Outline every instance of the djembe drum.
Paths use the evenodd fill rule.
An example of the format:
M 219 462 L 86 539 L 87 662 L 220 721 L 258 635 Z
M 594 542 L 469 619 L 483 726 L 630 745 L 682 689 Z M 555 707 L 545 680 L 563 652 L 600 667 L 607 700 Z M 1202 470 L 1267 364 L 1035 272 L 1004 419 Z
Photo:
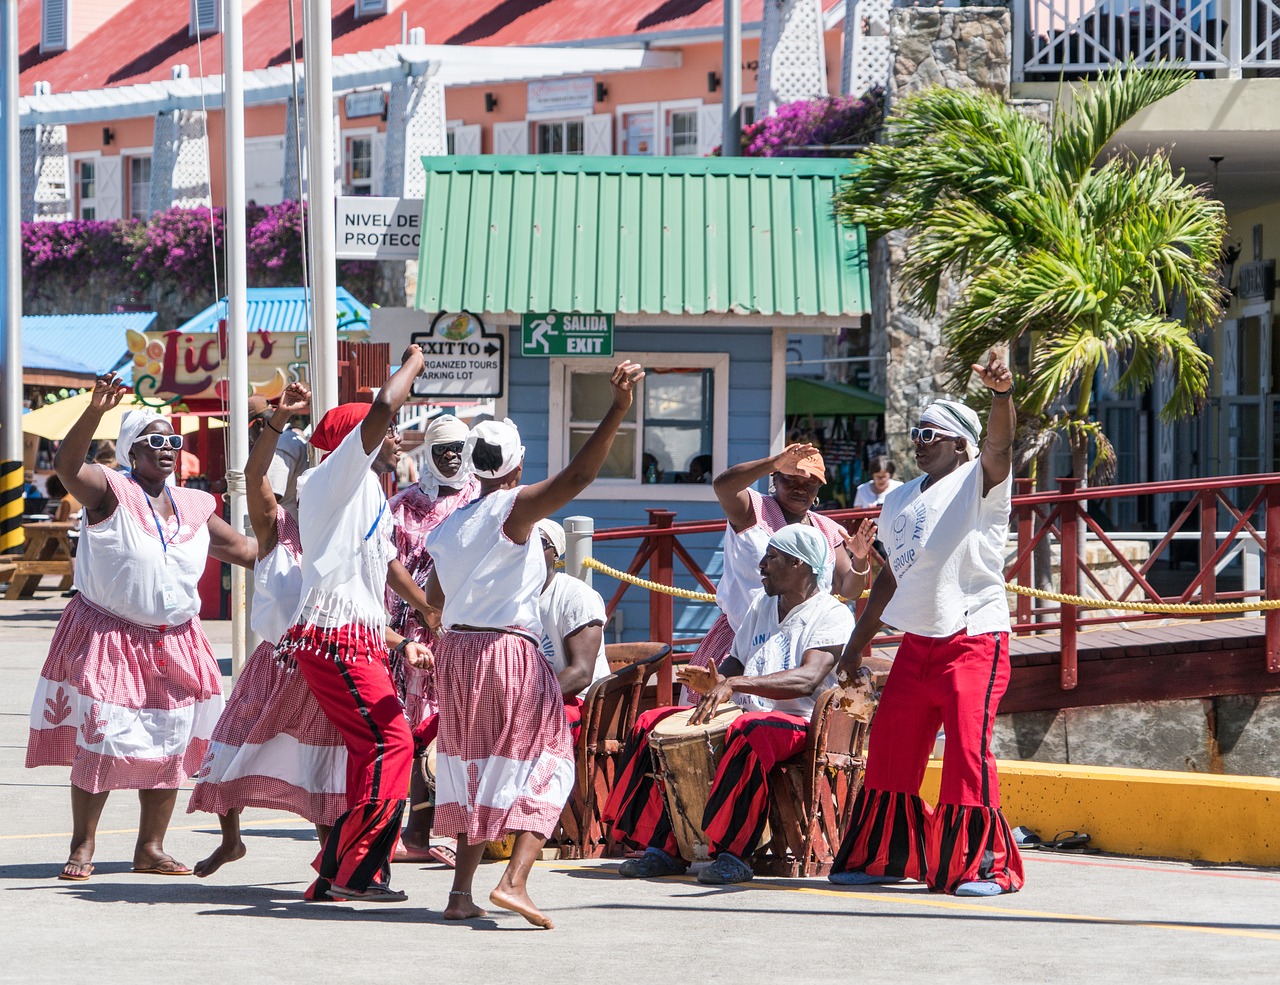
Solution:
M 706 835 L 702 828 L 702 820 L 719 761 L 724 751 L 729 723 L 744 712 L 737 705 L 724 705 L 706 723 L 694 726 L 688 723 L 695 709 L 686 709 L 662 719 L 650 732 L 649 744 L 664 790 L 665 798 L 673 829 L 682 857 L 692 861 L 708 859 L 709 855 Z

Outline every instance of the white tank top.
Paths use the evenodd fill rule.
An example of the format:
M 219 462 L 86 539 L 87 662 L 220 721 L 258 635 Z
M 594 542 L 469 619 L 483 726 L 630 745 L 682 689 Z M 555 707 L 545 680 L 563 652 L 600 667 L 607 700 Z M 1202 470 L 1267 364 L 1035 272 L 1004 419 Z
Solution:
M 205 569 L 210 541 L 207 524 L 217 502 L 206 492 L 167 485 L 165 495 L 171 495 L 176 516 L 166 522 L 154 511 L 144 490 L 129 475 L 98 466 L 119 503 L 113 515 L 89 526 L 86 509 L 82 514 L 75 569 L 75 586 L 88 600 L 130 622 L 145 626 L 178 626 L 200 614 L 198 582 Z
M 435 562 L 435 571 L 446 598 L 441 619 L 445 629 L 460 626 L 500 629 L 523 629 L 537 641 L 542 636 L 538 600 L 547 574 L 540 538 L 533 531 L 526 544 L 516 544 L 508 538 L 502 528 L 515 503 L 519 488 L 496 491 L 457 510 L 427 535 L 427 549 Z
M 301 556 L 300 534 L 295 520 L 281 504 L 277 509 L 277 543 L 270 553 L 256 562 L 254 569 L 254 590 L 250 622 L 251 629 L 263 639 L 274 644 L 278 642 L 291 625 L 301 599 L 303 579 L 300 560 Z

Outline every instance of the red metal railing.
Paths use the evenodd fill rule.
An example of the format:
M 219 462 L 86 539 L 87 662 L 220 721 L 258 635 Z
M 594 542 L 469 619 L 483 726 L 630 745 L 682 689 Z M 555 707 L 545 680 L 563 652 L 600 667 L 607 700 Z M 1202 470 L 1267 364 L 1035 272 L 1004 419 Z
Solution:
M 1057 543 L 1060 557 L 1051 589 L 1067 595 L 1089 594 L 1105 601 L 1213 604 L 1267 596 L 1280 582 L 1280 473 L 1263 474 L 1080 489 L 1075 479 L 1060 479 L 1057 491 L 1033 493 L 1030 480 L 1018 480 L 1011 519 L 1017 550 L 1005 569 L 1008 582 L 1034 588 L 1036 547 Z M 664 585 L 673 585 L 677 560 L 704 590 L 714 593 L 715 586 L 680 538 L 724 532 L 725 520 L 676 522 L 674 511 L 651 507 L 649 525 L 597 530 L 593 543 L 640 540 L 627 572 Z M 1077 644 L 1080 629 L 1171 618 L 1167 613 L 1126 613 L 1039 602 L 1018 594 L 1012 627 L 1016 636 L 1058 631 L 1061 635 L 1061 687 L 1073 689 L 1078 681 Z M 1185 497 L 1188 501 L 1166 530 L 1149 534 L 1158 543 L 1140 563 L 1132 562 L 1087 508 L 1110 501 L 1157 496 Z M 1154 566 L 1179 533 L 1189 531 L 1198 525 L 1198 567 L 1185 585 L 1162 593 L 1153 582 Z M 1263 556 L 1261 590 L 1247 586 L 1225 591 L 1218 589 L 1217 567 L 1240 537 L 1254 540 Z M 649 595 L 649 636 L 675 646 L 695 644 L 698 640 L 674 637 L 674 597 L 653 591 Z M 1267 669 L 1280 673 L 1280 610 L 1265 611 Z M 1082 528 L 1105 553 L 1091 565 L 1077 550 Z M 1105 562 L 1124 569 L 1119 590 L 1107 588 L 1096 571 Z M 859 518 L 876 516 L 876 510 L 840 510 L 826 515 L 851 527 Z M 671 699 L 671 671 L 669 663 L 659 675 L 659 700 Z M 621 582 L 606 606 L 611 614 L 631 586 Z M 1211 612 L 1196 618 L 1216 619 Z M 1220 515 L 1226 529 L 1217 529 Z

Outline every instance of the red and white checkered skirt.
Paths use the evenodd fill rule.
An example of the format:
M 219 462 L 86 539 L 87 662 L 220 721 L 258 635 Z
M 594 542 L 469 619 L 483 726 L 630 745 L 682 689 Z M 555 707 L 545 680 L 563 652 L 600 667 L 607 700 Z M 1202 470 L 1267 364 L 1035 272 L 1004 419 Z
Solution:
M 441 708 L 437 748 L 434 832 L 447 837 L 465 833 L 470 842 L 501 839 L 508 832 L 533 831 L 545 837 L 553 833 L 572 788 L 575 774 L 572 741 L 556 676 L 531 639 L 513 633 L 453 631 L 438 638 L 435 649 L 437 685 Z
M 210 736 L 223 706 L 220 670 L 198 618 L 174 627 L 146 627 L 131 623 L 97 606 L 78 594 L 68 603 L 54 633 L 32 705 L 26 766 L 71 765 L 71 783 L 91 793 L 120 789 L 175 789 L 196 772 L 207 752 Z
M 299 670 L 275 659 L 273 643 L 262 642 L 246 662 L 213 733 L 207 755 L 198 773 L 187 810 L 224 814 L 233 809 L 252 807 L 290 811 L 315 824 L 331 826 L 347 808 L 346 787 L 347 751 L 341 734 L 324 714 Z

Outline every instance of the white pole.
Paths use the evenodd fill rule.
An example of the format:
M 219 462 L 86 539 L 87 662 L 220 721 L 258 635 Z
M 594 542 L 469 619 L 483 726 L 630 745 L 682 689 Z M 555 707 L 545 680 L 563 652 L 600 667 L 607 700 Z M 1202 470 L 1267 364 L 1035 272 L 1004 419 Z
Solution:
M 244 530 L 247 512 L 244 470 L 249 451 L 248 435 L 247 290 L 246 204 L 242 0 L 223 0 L 224 104 L 223 110 L 225 170 L 225 236 L 227 263 L 226 362 L 229 413 L 227 479 L 230 502 L 230 524 L 233 530 Z M 247 619 L 244 569 L 234 564 L 231 569 L 232 674 L 238 676 L 246 659 Z
M 312 383 L 312 419 L 316 420 L 338 403 L 336 343 L 337 307 L 336 286 L 336 220 L 335 207 L 332 54 L 332 28 L 329 0 L 306 0 L 304 10 L 307 15 L 304 32 L 305 95 L 307 132 L 307 220 L 312 248 L 312 286 L 315 332 L 311 362 L 315 377 Z
M 740 157 L 741 109 L 741 19 L 740 0 L 724 0 L 724 17 L 722 81 L 723 95 L 722 145 L 721 154 L 725 157 Z
M 21 523 L 23 506 L 22 369 L 21 327 L 22 306 L 21 259 L 21 205 L 19 125 L 19 70 L 17 0 L 0 0 L 0 173 L 0 300 L 0 334 L 3 338 L 0 350 L 0 552 L 21 546 L 24 538 Z
M 594 530 L 594 521 L 592 517 L 584 516 L 572 516 L 565 519 L 564 526 L 566 534 L 565 573 L 584 581 L 589 588 L 592 583 L 592 569 L 585 566 L 585 562 L 592 557 L 592 541 Z

